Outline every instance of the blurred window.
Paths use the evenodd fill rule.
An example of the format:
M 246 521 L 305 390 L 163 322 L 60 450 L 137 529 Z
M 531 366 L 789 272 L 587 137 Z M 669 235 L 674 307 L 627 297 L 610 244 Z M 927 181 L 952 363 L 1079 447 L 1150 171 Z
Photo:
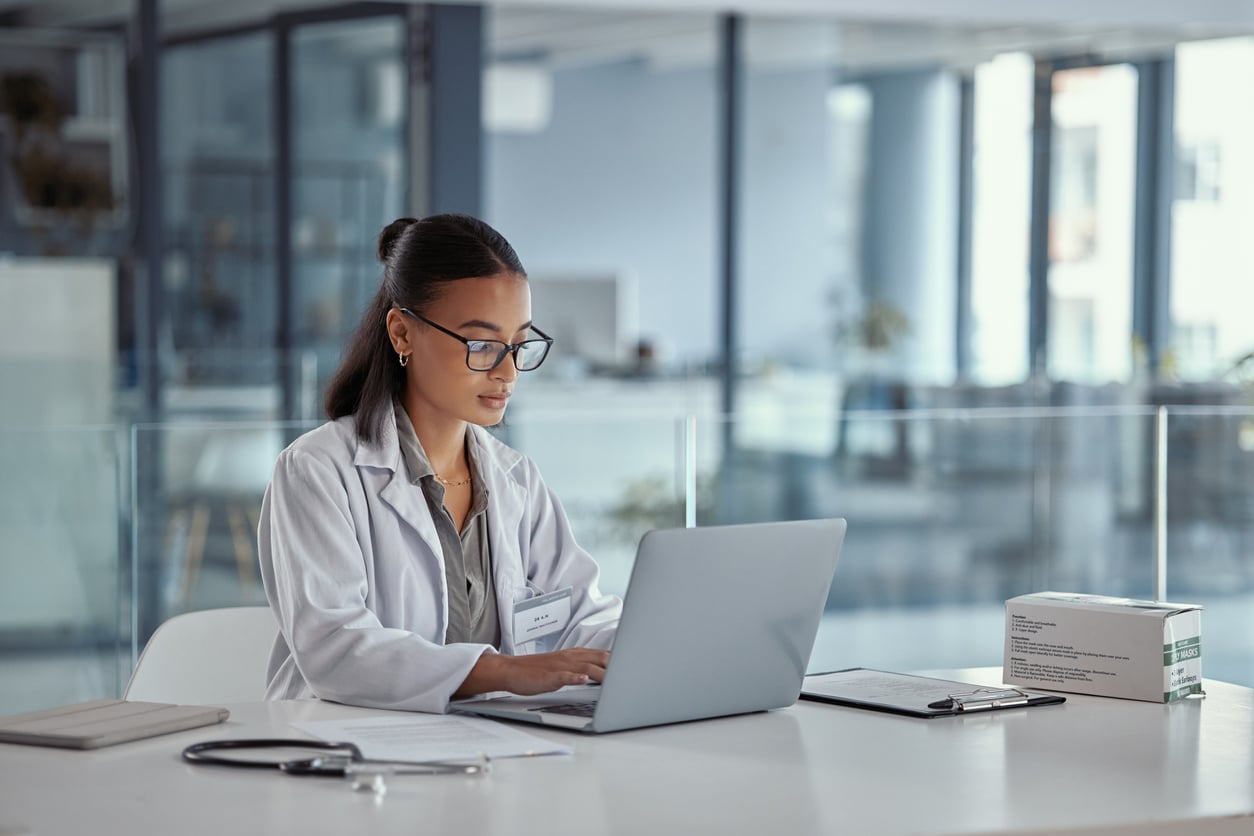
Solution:
M 1254 336 L 1249 323 L 1249 311 L 1254 310 L 1254 249 L 1250 244 L 1250 230 L 1254 228 L 1254 112 L 1232 98 L 1243 80 L 1254 79 L 1254 38 L 1244 37 L 1182 44 L 1177 48 L 1175 88 L 1176 190 L 1172 213 L 1171 340 L 1163 371 L 1187 380 L 1211 380 L 1229 375 L 1245 381 L 1254 378 Z
M 161 108 L 164 152 L 167 315 L 174 352 L 172 372 L 176 383 L 225 383 L 272 382 L 276 371 L 264 361 L 272 355 L 276 317 L 274 209 L 274 39 L 267 31 L 172 46 L 164 52 Z
M 1053 75 L 1051 185 L 1049 227 L 1047 369 L 1051 379 L 1090 384 L 1127 381 L 1132 369 L 1131 308 L 1138 79 L 1136 69 L 1127 63 L 1056 71 Z
M 977 65 L 974 75 L 974 103 L 971 300 L 972 306 L 972 380 L 980 385 L 1004 385 L 1024 381 L 1028 376 L 1029 218 L 1031 199 L 1032 122 L 1034 62 L 1027 53 L 1007 53 Z
M 291 238 L 293 291 L 291 316 L 293 347 L 317 357 L 317 377 L 323 382 L 333 373 L 349 337 L 378 288 L 382 269 L 376 254 L 377 235 L 385 225 L 403 214 L 407 189 L 405 137 L 407 122 L 404 18 L 398 14 L 380 17 L 303 25 L 294 30 L 292 40 L 293 113 L 292 118 L 293 173 Z

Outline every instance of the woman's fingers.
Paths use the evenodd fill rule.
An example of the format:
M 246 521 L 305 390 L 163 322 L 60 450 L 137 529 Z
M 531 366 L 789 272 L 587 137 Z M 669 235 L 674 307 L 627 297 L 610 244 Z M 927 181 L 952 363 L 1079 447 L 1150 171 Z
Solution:
M 578 648 L 528 656 L 511 657 L 514 676 L 507 690 L 522 694 L 536 694 L 551 691 L 566 685 L 575 685 L 601 681 L 609 658 L 608 651 Z
M 522 695 L 533 695 L 553 691 L 567 685 L 577 685 L 602 681 L 610 655 L 608 651 L 586 648 L 575 648 L 553 652 L 523 656 L 511 656 L 499 654 L 483 654 L 455 696 L 464 696 L 491 691 L 503 690 Z

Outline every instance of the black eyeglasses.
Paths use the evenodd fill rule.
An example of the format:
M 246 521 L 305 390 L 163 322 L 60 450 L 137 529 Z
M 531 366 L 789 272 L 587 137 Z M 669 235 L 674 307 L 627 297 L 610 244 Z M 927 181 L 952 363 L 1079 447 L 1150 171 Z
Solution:
M 474 371 L 485 372 L 495 369 L 504 359 L 507 354 L 512 354 L 515 367 L 520 372 L 533 370 L 539 367 L 545 359 L 554 340 L 538 328 L 532 325 L 529 329 L 540 335 L 541 339 L 529 339 L 513 345 L 497 340 L 474 340 L 468 339 L 404 307 L 399 307 L 400 311 L 464 343 L 467 349 L 466 361 L 468 368 Z

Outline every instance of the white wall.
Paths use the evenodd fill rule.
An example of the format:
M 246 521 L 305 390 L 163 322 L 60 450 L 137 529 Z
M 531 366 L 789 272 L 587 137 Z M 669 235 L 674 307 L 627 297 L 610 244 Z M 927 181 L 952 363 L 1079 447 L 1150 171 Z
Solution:
M 719 339 L 716 168 L 718 164 L 715 81 L 711 70 L 654 71 L 639 62 L 555 72 L 552 120 L 545 131 L 534 134 L 490 134 L 486 144 L 485 215 L 509 239 L 532 275 L 627 275 L 637 286 L 641 337 L 660 338 L 673 357 L 703 360 L 715 355 Z M 740 342 L 749 356 L 790 356 L 832 330 L 826 299 L 831 273 L 826 95 L 831 77 L 825 68 L 747 74 L 742 137 L 738 267 Z
M 534 134 L 490 134 L 485 144 L 485 218 L 512 242 L 529 274 L 541 275 L 624 275 L 637 283 L 641 337 L 663 338 L 663 346 L 678 358 L 709 357 L 717 343 L 716 272 L 716 148 L 714 75 L 711 69 L 656 72 L 638 62 L 555 72 L 552 119 L 546 131 Z M 543 311 L 536 311 L 536 322 L 543 324 Z

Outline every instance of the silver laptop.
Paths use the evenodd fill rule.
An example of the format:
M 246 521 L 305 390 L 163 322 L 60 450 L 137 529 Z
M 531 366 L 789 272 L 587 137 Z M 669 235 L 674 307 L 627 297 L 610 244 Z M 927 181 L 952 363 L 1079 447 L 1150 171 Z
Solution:
M 778 708 L 793 704 L 798 697 L 846 529 L 846 520 L 834 519 L 648 531 L 640 542 L 610 660 L 601 686 L 580 686 L 534 697 L 491 695 L 454 702 L 455 709 L 495 718 L 524 721 L 591 732 L 606 732 Z

